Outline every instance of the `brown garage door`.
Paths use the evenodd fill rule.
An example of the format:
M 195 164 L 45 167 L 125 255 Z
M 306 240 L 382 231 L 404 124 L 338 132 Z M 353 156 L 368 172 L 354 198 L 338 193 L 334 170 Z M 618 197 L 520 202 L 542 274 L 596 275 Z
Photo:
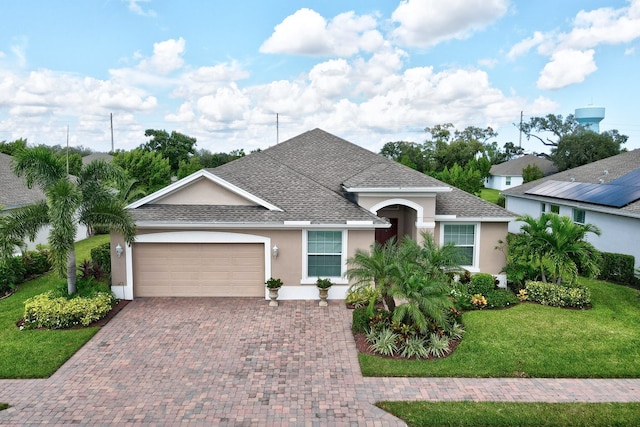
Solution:
M 139 297 L 150 296 L 200 296 L 215 297 L 238 296 L 264 297 L 264 246 L 260 244 L 234 243 L 136 243 L 133 248 L 134 295 Z

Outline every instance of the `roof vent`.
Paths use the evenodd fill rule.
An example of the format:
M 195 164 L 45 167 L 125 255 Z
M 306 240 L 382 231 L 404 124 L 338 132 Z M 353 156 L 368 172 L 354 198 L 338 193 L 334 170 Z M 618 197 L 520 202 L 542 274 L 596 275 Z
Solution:
M 570 181 L 573 182 L 575 182 L 575 178 L 574 177 L 570 177 Z
M 600 178 L 599 181 L 600 184 L 603 184 L 604 183 L 604 179 Z
M 604 170 L 603 175 L 605 175 L 605 176 L 609 174 L 609 171 L 608 170 Z

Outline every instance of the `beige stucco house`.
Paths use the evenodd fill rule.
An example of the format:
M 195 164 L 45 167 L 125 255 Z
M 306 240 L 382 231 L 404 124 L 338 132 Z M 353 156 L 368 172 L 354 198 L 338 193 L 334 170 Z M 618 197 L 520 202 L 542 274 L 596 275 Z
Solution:
M 466 268 L 473 272 L 486 272 L 499 276 L 505 262 L 504 254 L 494 248 L 506 237 L 508 224 L 515 217 L 510 212 L 319 129 L 315 129 L 276 145 L 213 169 L 203 169 L 128 206 L 137 224 L 137 235 L 134 243 L 128 247 L 120 235 L 112 234 L 112 289 L 119 298 L 130 299 L 147 296 L 242 296 L 267 297 L 264 281 L 271 277 L 282 278 L 284 285 L 279 293 L 279 299 L 315 299 L 318 293 L 314 285 L 317 277 L 330 278 L 335 284 L 330 291 L 329 298 L 344 298 L 349 284 L 345 276 L 346 260 L 359 249 L 368 250 L 375 241 L 384 241 L 391 236 L 419 238 L 422 231 L 432 232 L 437 243 L 454 242 L 466 256 Z

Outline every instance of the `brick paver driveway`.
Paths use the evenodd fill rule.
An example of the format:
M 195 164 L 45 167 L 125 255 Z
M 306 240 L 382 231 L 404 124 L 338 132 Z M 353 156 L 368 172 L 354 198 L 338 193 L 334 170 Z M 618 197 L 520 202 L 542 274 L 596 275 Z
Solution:
M 70 424 L 87 425 L 125 424 L 164 425 L 188 424 L 205 425 L 404 425 L 399 420 L 373 406 L 377 400 L 491 400 L 518 401 L 640 401 L 640 380 L 607 380 L 392 378 L 362 378 L 350 329 L 351 312 L 340 302 L 331 302 L 329 307 L 320 309 L 314 301 L 286 301 L 275 309 L 258 299 L 135 299 L 48 380 L 0 380 L 0 401 L 12 403 L 12 408 L 0 412 L 0 425 Z

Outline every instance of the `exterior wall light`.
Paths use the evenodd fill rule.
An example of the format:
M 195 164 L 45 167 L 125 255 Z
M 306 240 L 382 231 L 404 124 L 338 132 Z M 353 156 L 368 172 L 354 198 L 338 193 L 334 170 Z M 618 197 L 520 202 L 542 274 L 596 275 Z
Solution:
M 279 253 L 279 247 L 278 249 L 277 245 L 274 245 L 271 251 L 274 258 L 277 258 Z
M 119 244 L 116 245 L 115 250 L 117 257 L 121 257 L 124 251 L 123 247 Z

